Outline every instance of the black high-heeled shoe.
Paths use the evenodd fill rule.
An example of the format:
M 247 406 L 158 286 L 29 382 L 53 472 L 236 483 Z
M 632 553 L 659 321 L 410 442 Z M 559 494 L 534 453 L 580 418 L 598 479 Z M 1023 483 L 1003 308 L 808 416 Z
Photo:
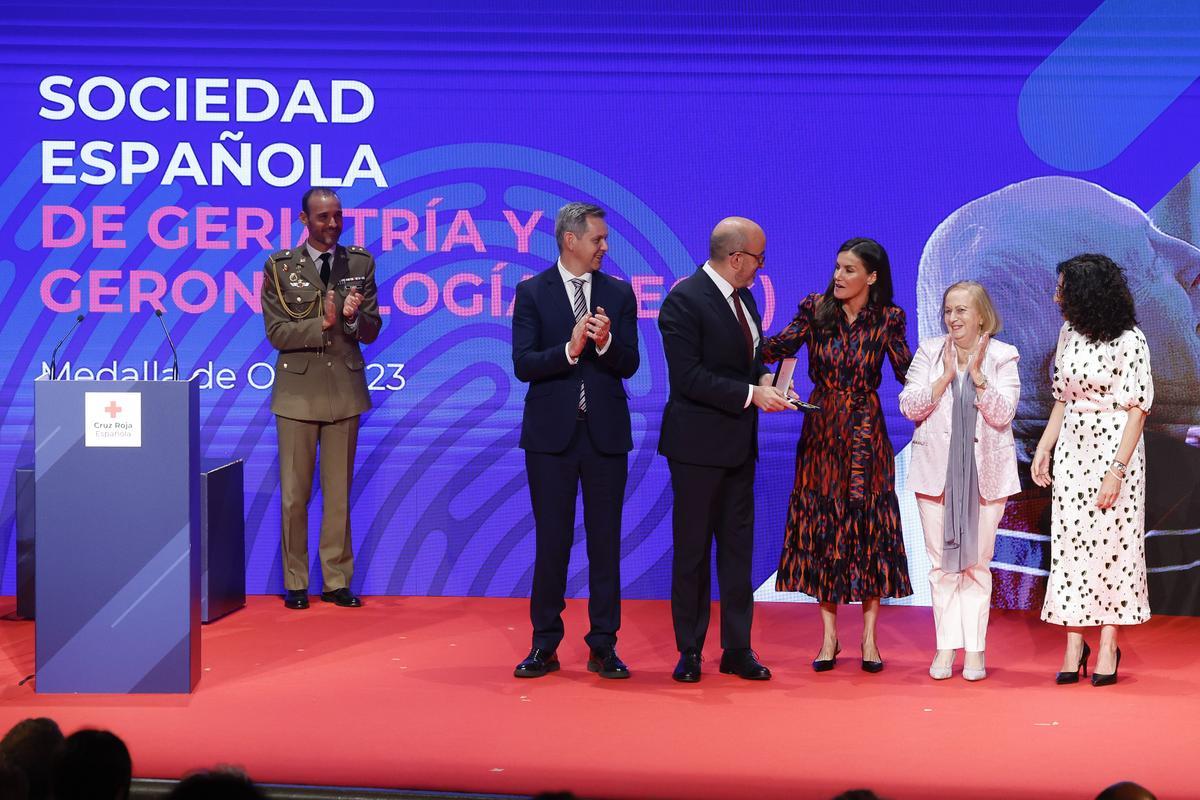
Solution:
M 841 651 L 840 644 L 835 639 L 835 652 L 833 657 L 829 659 L 815 659 L 812 663 L 812 667 L 815 672 L 822 672 L 832 670 L 836 664 L 837 656 Z
M 1121 657 L 1121 651 L 1119 647 L 1116 650 L 1116 661 L 1113 672 L 1109 674 L 1105 674 L 1093 673 L 1091 678 L 1093 686 L 1103 686 L 1117 683 L 1117 674 Z
M 1087 662 L 1091 652 L 1089 647 L 1086 641 L 1084 641 L 1079 664 L 1076 670 L 1068 672 L 1057 672 L 1055 680 L 1056 684 L 1061 685 L 1079 683 L 1080 671 L 1084 677 L 1087 677 Z
M 869 673 L 877 673 L 883 670 L 884 664 L 881 657 L 877 660 L 868 660 L 862 657 L 861 664 L 862 671 Z M 878 655 L 878 649 L 876 646 L 876 651 Z

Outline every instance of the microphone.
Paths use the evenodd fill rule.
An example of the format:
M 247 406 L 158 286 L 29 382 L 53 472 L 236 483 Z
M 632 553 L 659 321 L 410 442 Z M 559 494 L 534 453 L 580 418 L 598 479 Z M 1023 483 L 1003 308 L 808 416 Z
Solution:
M 167 341 L 171 349 L 173 357 L 173 379 L 178 381 L 179 377 L 178 358 L 177 352 L 165 323 L 162 319 L 164 312 L 160 309 L 156 309 L 155 314 L 159 321 Z
M 56 368 L 57 364 L 56 359 L 58 351 L 83 320 L 85 315 L 78 314 L 74 323 L 54 348 L 50 362 L 50 380 L 56 380 Z

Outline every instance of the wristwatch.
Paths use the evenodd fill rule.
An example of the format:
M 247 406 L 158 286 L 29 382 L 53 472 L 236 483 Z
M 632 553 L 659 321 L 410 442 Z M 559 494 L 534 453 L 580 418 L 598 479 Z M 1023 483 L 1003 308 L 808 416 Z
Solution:
M 982 383 L 975 383 L 976 389 L 979 390 L 985 390 L 988 385 L 988 379 L 984 375 Z

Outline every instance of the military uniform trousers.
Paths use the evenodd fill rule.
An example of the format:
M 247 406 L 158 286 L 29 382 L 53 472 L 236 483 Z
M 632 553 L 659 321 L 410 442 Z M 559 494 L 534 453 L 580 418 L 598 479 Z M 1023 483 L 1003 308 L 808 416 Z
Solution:
M 356 415 L 332 422 L 296 420 L 277 415 L 282 521 L 282 561 L 285 586 L 289 591 L 308 588 L 308 505 L 311 498 L 314 469 L 319 452 L 321 488 L 323 505 L 319 550 L 324 592 L 348 587 L 353 571 L 349 503 L 360 417 Z

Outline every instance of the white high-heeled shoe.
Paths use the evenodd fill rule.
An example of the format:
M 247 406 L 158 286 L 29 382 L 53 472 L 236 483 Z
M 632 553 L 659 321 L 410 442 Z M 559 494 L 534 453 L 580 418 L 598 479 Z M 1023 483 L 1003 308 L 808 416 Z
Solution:
M 975 668 L 964 666 L 962 673 L 964 679 L 968 681 L 979 681 L 985 679 L 987 675 L 986 667 L 983 663 L 983 653 L 980 651 L 980 666 Z
M 953 673 L 953 650 L 952 657 L 949 666 L 942 667 L 937 664 L 938 659 L 936 655 L 934 660 L 929 669 L 929 674 L 932 679 L 937 680 L 945 680 L 951 678 Z

